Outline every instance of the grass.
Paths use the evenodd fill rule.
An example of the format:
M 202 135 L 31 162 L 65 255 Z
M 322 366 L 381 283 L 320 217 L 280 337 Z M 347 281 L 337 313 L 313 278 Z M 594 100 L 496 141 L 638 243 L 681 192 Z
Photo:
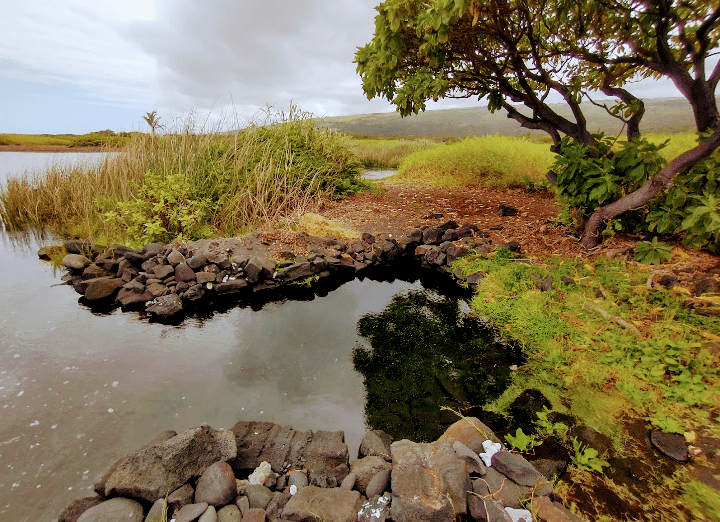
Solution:
M 695 432 L 698 436 L 718 438 L 720 425 L 716 406 L 720 401 L 720 361 L 706 349 L 707 342 L 720 340 L 720 318 L 698 316 L 681 304 L 688 296 L 685 290 L 650 290 L 645 283 L 651 268 L 637 263 L 613 261 L 601 258 L 592 263 L 582 259 L 537 259 L 531 264 L 514 262 L 506 251 L 499 250 L 489 255 L 476 255 L 458 259 L 454 266 L 467 275 L 480 270 L 487 273 L 470 305 L 477 313 L 490 319 L 504 338 L 522 348 L 528 360 L 514 375 L 512 385 L 486 409 L 504 414 L 514 398 L 525 388 L 538 388 L 551 402 L 556 411 L 571 413 L 585 424 L 610 437 L 619 456 L 646 460 L 641 465 L 652 472 L 657 466 L 657 455 L 638 455 L 627 426 L 637 422 L 651 428 L 650 419 L 681 427 L 684 432 Z M 679 510 L 675 502 L 646 505 L 643 495 L 647 494 L 608 477 L 574 469 L 569 476 L 575 485 L 600 486 L 616 492 L 631 505 L 643 506 L 648 518 L 662 520 L 713 520 L 718 508 L 712 493 L 688 476 L 675 476 L 673 486 L 687 502 L 685 510 Z M 552 276 L 553 288 L 545 292 L 538 291 L 531 275 Z M 640 336 L 595 312 L 600 308 L 640 330 Z M 644 478 L 649 489 L 663 490 L 665 477 Z M 676 251 L 672 262 L 682 262 L 686 255 Z M 574 284 L 560 284 L 560 277 L 573 278 Z M 598 297 L 598 288 L 608 297 Z
M 360 158 L 362 163 L 365 168 L 385 169 L 394 169 L 398 168 L 402 160 L 416 151 L 431 149 L 440 145 L 437 140 L 425 139 L 353 139 L 351 142 L 353 148 Z
M 454 188 L 470 185 L 482 184 L 502 187 L 521 186 L 527 183 L 541 183 L 554 159 L 548 145 L 527 139 L 495 135 L 465 139 L 459 142 L 441 145 L 434 148 L 413 153 L 401 162 L 398 173 L 393 179 L 394 183 L 421 184 Z
M 359 178 L 360 164 L 346 137 L 338 133 L 315 128 L 311 116 L 292 106 L 290 111 L 271 114 L 261 125 L 252 124 L 239 132 L 225 133 L 217 129 L 197 129 L 191 116 L 182 127 L 161 135 L 138 134 L 133 136 L 117 156 L 96 166 L 54 167 L 46 171 L 9 179 L 0 189 L 0 216 L 8 229 L 49 228 L 64 234 L 90 238 L 99 243 L 122 242 L 138 246 L 153 241 L 235 235 L 253 229 L 273 226 L 280 222 L 293 223 L 317 205 L 321 198 L 339 198 L 371 186 Z
M 66 147 L 70 148 L 75 147 L 119 147 L 127 143 L 131 136 L 139 133 L 116 133 L 110 130 L 105 130 L 81 135 L 63 134 L 58 135 L 38 134 L 0 134 L 0 146 L 15 146 L 32 148 L 55 147 Z

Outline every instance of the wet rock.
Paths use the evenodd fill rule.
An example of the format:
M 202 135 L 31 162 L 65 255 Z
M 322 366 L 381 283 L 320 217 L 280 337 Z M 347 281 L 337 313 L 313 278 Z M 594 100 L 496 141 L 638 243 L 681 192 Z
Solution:
M 388 461 L 391 460 L 390 446 L 393 441 L 391 437 L 381 430 L 373 430 L 366 432 L 361 441 L 358 452 L 358 458 L 362 458 L 368 456 L 379 456 Z
M 509 410 L 516 423 L 527 433 L 532 429 L 534 432 L 534 422 L 538 419 L 537 414 L 545 408 L 552 409 L 550 401 L 537 389 L 526 389 L 511 403 Z
M 674 434 L 665 433 L 657 431 L 651 431 L 650 436 L 650 441 L 653 446 L 654 447 L 663 454 L 679 462 L 684 463 L 688 461 L 688 449 L 686 444 L 684 438 L 678 435 Z
M 390 488 L 391 470 L 385 470 L 377 473 L 368 482 L 364 492 L 366 497 L 371 498 L 381 495 Z
M 261 484 L 249 484 L 245 491 L 245 495 L 248 499 L 250 508 L 260 508 L 265 509 L 273 497 L 273 492 L 268 488 Z
M 263 258 L 255 257 L 251 257 L 245 266 L 244 269 L 247 275 L 247 279 L 249 283 L 254 284 L 261 280 L 271 278 L 275 267 L 269 261 Z
M 212 506 L 219 507 L 229 504 L 237 495 L 237 491 L 234 473 L 230 465 L 225 462 L 218 462 L 206 468 L 197 483 L 195 493 L 195 503 L 200 503 L 204 502 Z
M 63 510 L 58 518 L 57 522 L 77 522 L 80 515 L 89 509 L 98 505 L 108 500 L 102 496 L 94 496 L 74 500 Z
M 559 503 L 551 501 L 550 497 L 544 496 L 532 498 L 532 500 L 529 507 L 532 513 L 536 514 L 539 520 L 549 522 L 582 522 L 581 519 Z
M 492 460 L 492 467 L 510 479 L 518 485 L 532 487 L 541 482 L 547 482 L 528 461 L 521 456 L 507 451 L 501 451 L 493 455 Z
M 142 522 L 144 517 L 144 512 L 141 504 L 133 500 L 125 498 L 113 498 L 91 508 L 86 511 L 78 518 L 78 522 L 105 522 L 113 520 L 121 520 L 124 522 Z
M 306 278 L 314 274 L 314 265 L 306 260 L 305 262 L 297 262 L 277 272 L 276 278 L 280 279 L 287 282 L 290 282 Z
M 106 497 L 121 496 L 139 499 L 151 503 L 183 485 L 192 477 L 201 475 L 206 468 L 214 463 L 234 456 L 223 432 L 219 432 L 208 426 L 201 426 L 184 432 L 169 440 L 138 451 L 120 459 L 105 480 L 102 488 Z M 100 488 L 96 485 L 96 492 Z
M 383 496 L 377 495 L 372 497 L 366 502 L 362 504 L 358 512 L 357 519 L 358 522 L 385 522 L 390 516 L 390 511 L 391 497 L 389 493 L 385 493 Z
M 189 484 L 185 484 L 173 492 L 167 497 L 168 508 L 171 513 L 178 510 L 187 505 L 193 503 L 195 493 L 193 487 Z
M 224 507 L 218 510 L 217 515 L 217 522 L 242 522 L 242 514 L 239 508 L 235 505 L 231 504 Z
M 83 270 L 86 266 L 91 264 L 93 262 L 83 255 L 79 254 L 67 254 L 62 261 L 62 265 L 72 270 Z
M 337 522 L 355 522 L 359 510 L 362 503 L 362 497 L 358 491 L 349 491 L 338 488 L 322 488 L 314 486 L 308 486 L 300 491 L 289 500 L 283 511 L 283 518 L 292 521 L 313 521 L 319 519 Z
M 112 273 L 102 268 L 96 264 L 89 264 L 83 271 L 82 275 L 82 279 L 88 280 L 89 279 L 94 279 L 104 277 L 112 277 Z
M 154 297 L 149 291 L 145 291 L 143 286 L 143 291 L 141 292 L 132 291 L 124 288 L 120 289 L 116 297 L 116 301 L 125 309 L 139 309 L 143 307 L 141 305 L 153 299 Z
M 498 214 L 500 217 L 515 216 L 517 213 L 517 209 L 513 207 L 504 205 L 503 206 L 502 204 L 498 206 Z
M 392 469 L 392 465 L 380 456 L 368 456 L 356 460 L 352 465 L 350 472 L 356 475 L 355 489 L 364 494 L 367 486 L 372 478 L 378 473 L 382 471 L 389 471 Z
M 180 510 L 175 518 L 175 522 L 192 522 L 197 520 L 208 508 L 208 504 L 204 503 L 199 504 L 191 504 L 187 505 L 180 509 Z
M 396 522 L 414 522 L 420 520 L 453 520 L 459 515 L 465 514 L 467 510 L 467 492 L 471 486 L 465 462 L 457 458 L 451 444 L 446 442 L 422 443 L 420 444 L 405 440 L 392 443 L 391 449 L 393 460 L 392 478 L 391 483 L 393 499 L 391 507 L 392 519 Z
M 158 297 L 151 306 L 147 307 L 146 311 L 161 318 L 170 318 L 182 312 L 183 308 L 181 298 L 175 294 L 169 294 Z
M 124 284 L 123 279 L 111 278 L 99 278 L 97 279 L 90 280 L 84 294 L 85 298 L 89 301 L 98 301 L 113 298 L 114 296 Z

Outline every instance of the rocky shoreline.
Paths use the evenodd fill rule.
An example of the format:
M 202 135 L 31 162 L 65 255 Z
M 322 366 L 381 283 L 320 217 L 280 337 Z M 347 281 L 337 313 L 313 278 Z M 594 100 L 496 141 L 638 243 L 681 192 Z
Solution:
M 580 518 L 566 509 L 553 490 L 552 477 L 546 477 L 521 456 L 507 450 L 493 432 L 477 418 L 464 417 L 451 425 L 435 443 L 415 443 L 408 440 L 394 441 L 382 431 L 368 431 L 362 439 L 357 458 L 351 465 L 343 431 L 300 431 L 268 422 L 239 422 L 230 430 L 215 430 L 205 424 L 181 433 L 163 432 L 143 448 L 118 460 L 95 481 L 96 496 L 72 501 L 56 522 L 96 522 L 114 520 L 144 522 L 230 522 L 297 521 L 354 522 L 384 521 L 405 522 L 470 520 L 491 522 L 546 521 L 580 522 Z
M 231 240 L 203 240 L 195 242 L 166 244 L 152 243 L 138 251 L 121 245 L 101 247 L 78 240 L 67 241 L 64 246 L 69 253 L 61 262 L 70 272 L 62 278 L 82 296 L 82 302 L 94 308 L 111 308 L 119 306 L 128 311 L 141 311 L 154 320 L 173 322 L 196 310 L 222 306 L 229 302 L 265 302 L 289 297 L 302 299 L 315 294 L 322 295 L 356 277 L 387 279 L 400 278 L 416 279 L 419 271 L 433 272 L 453 279 L 460 287 L 474 290 L 484 275 L 480 272 L 464 276 L 451 268 L 454 259 L 472 250 L 489 252 L 493 247 L 485 234 L 472 224 L 459 225 L 453 220 L 435 226 L 411 230 L 397 238 L 366 233 L 354 241 L 318 238 L 299 233 L 294 240 L 303 242 L 305 254 L 299 254 L 290 250 L 272 250 L 274 245 L 255 233 Z M 503 247 L 519 253 L 521 245 L 510 242 Z M 49 258 L 48 250 L 40 249 L 39 257 Z

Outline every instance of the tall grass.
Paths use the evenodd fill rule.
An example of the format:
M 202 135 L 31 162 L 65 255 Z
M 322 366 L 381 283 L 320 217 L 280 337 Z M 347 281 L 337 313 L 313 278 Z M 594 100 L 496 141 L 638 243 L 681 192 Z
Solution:
M 554 154 L 550 152 L 548 144 L 538 143 L 527 139 L 495 135 L 465 139 L 459 142 L 441 145 L 432 149 L 415 152 L 401 162 L 397 175 L 392 180 L 401 183 L 418 183 L 455 188 L 467 185 L 485 184 L 485 185 L 506 187 L 534 182 L 541 182 L 554 160 Z
M 660 154 L 665 160 L 669 162 L 684 152 L 697 146 L 697 133 L 685 132 L 683 133 L 666 134 L 654 133 L 647 134 L 642 137 L 655 144 L 660 144 L 669 139 L 669 143 L 664 148 L 660 150 Z
M 337 198 L 366 187 L 359 177 L 360 164 L 346 136 L 331 131 L 315 129 L 311 116 L 294 106 L 288 111 L 268 114 L 266 120 L 235 132 L 221 132 L 220 126 L 210 129 L 199 128 L 190 116 L 179 128 L 161 135 L 133 135 L 119 154 L 100 165 L 52 168 L 47 171 L 10 179 L 0 187 L 0 217 L 8 228 L 49 228 L 66 235 L 77 235 L 105 242 L 122 241 L 129 244 L 236 234 L 252 229 L 274 226 L 283 221 L 296 221 L 304 213 L 315 208 L 322 198 Z
M 351 142 L 353 148 L 358 155 L 364 167 L 367 168 L 391 169 L 398 168 L 402 160 L 411 154 L 418 151 L 430 149 L 439 146 L 440 142 L 436 140 L 426 139 L 353 139 Z

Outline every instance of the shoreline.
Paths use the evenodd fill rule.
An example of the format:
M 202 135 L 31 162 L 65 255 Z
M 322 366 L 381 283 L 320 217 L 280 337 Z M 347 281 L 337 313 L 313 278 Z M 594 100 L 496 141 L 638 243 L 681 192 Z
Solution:
M 0 145 L 0 152 L 12 152 L 57 153 L 84 153 L 107 152 L 115 152 L 121 149 L 110 149 L 103 147 L 71 147 L 59 145 L 42 146 Z

